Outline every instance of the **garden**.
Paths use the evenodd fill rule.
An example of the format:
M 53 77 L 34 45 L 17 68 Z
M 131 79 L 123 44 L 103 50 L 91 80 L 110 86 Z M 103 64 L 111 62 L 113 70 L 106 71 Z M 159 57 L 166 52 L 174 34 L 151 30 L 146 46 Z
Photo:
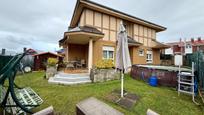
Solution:
M 163 87 L 152 87 L 142 81 L 134 80 L 127 74 L 125 75 L 124 84 L 124 88 L 129 92 L 137 94 L 139 98 L 135 105 L 131 108 L 124 108 L 112 102 L 108 98 L 108 96 L 113 90 L 120 89 L 120 80 L 109 81 L 102 83 L 94 83 L 78 85 L 67 86 L 63 85 L 58 85 L 48 84 L 48 80 L 44 79 L 45 73 L 43 72 L 34 72 L 22 75 L 16 76 L 16 82 L 19 86 L 24 87 L 30 87 L 37 92 L 44 101 L 42 105 L 34 109 L 34 111 L 38 111 L 52 105 L 54 108 L 56 113 L 63 115 L 72 115 L 76 114 L 76 104 L 85 99 L 91 97 L 95 97 L 100 100 L 106 103 L 116 109 L 120 111 L 126 115 L 138 115 L 145 114 L 148 108 L 162 115 L 192 115 L 192 114 L 196 115 L 200 115 L 204 112 L 203 105 L 198 106 L 194 104 L 191 100 L 191 96 L 186 95 L 182 94 L 179 97 L 175 88 Z

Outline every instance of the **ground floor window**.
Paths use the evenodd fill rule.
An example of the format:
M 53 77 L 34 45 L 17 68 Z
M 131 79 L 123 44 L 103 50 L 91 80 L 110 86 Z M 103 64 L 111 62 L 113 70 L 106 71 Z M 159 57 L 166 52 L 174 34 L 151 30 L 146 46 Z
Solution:
M 147 51 L 147 58 L 146 59 L 147 63 L 152 63 L 153 61 L 153 52 L 151 51 Z
M 103 59 L 114 59 L 114 47 L 108 46 L 103 46 Z

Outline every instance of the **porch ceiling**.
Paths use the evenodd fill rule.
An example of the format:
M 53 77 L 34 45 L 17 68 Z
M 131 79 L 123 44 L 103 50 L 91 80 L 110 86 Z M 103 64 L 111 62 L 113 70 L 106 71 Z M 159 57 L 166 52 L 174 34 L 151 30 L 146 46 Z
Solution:
M 68 33 L 65 33 L 66 38 L 67 36 L 67 43 L 78 44 L 88 44 L 90 39 L 93 39 L 93 41 L 99 40 L 99 39 L 103 38 L 104 35 L 94 34 L 95 33 L 80 32 L 67 32 Z

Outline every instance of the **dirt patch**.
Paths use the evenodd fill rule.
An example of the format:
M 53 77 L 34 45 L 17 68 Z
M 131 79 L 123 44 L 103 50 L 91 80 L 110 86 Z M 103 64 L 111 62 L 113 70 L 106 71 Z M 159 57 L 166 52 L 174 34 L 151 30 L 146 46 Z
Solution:
M 127 98 L 122 98 L 118 101 L 117 105 L 118 104 L 123 107 L 127 109 L 129 109 L 133 107 L 135 103 L 135 102 Z
M 129 109 L 133 107 L 139 99 L 139 96 L 135 95 L 137 94 L 131 93 L 130 93 L 124 90 L 124 96 L 122 99 L 120 96 L 120 91 L 121 90 L 117 89 L 115 90 L 114 90 L 106 96 L 106 99 L 110 101 L 119 105 L 124 108 Z
M 127 93 L 129 94 L 125 95 L 125 97 L 134 101 L 139 100 L 139 97 L 135 94 L 131 93 Z

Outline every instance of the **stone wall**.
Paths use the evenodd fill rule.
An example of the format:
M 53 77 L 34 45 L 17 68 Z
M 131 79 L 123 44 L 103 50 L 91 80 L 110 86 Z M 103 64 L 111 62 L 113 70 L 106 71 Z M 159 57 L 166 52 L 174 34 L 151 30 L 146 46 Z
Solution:
M 53 77 L 55 76 L 56 73 L 57 75 L 57 67 L 53 66 L 55 67 L 47 67 L 46 70 L 46 79 L 50 79 L 48 78 Z
M 119 72 L 116 72 L 115 69 L 92 69 L 90 74 L 90 78 L 92 81 L 93 82 L 103 82 L 107 81 L 120 79 L 120 75 Z

